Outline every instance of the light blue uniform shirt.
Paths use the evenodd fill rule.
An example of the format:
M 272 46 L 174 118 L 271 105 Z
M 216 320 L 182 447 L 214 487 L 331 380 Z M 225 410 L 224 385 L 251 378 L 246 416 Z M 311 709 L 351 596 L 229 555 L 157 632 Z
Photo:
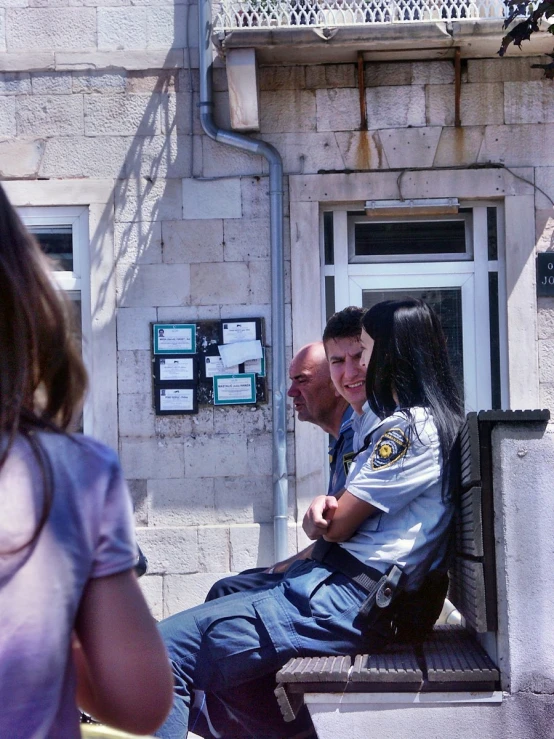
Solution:
M 381 422 L 381 420 L 371 409 L 368 402 L 366 401 L 363 406 L 363 411 L 361 415 L 359 415 L 354 411 L 352 425 L 354 434 L 353 443 L 353 448 L 356 452 L 360 450 L 364 444 L 365 438 L 372 429 L 375 426 Z
M 360 560 L 385 573 L 393 563 L 402 568 L 407 577 L 406 590 L 417 589 L 422 583 L 425 573 L 443 558 L 447 544 L 446 535 L 452 515 L 452 504 L 442 500 L 442 461 L 437 430 L 432 418 L 424 407 L 411 408 L 413 423 L 400 411 L 373 425 L 372 419 L 365 419 L 371 424 L 369 446 L 354 459 L 346 483 L 348 492 L 378 509 L 378 513 L 366 519 L 350 539 L 339 544 Z
M 353 451 L 357 450 L 353 446 L 353 421 L 355 414 L 349 405 L 342 416 L 341 424 L 338 437 L 330 442 L 329 447 L 329 482 L 327 494 L 335 496 L 344 490 L 348 470 Z

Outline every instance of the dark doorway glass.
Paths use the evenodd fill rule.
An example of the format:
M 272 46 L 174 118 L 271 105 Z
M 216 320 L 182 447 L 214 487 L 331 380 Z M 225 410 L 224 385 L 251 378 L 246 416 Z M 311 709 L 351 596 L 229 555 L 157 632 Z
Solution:
M 354 227 L 355 257 L 419 255 L 466 254 L 466 233 L 465 220 L 438 220 L 436 221 L 357 222 Z

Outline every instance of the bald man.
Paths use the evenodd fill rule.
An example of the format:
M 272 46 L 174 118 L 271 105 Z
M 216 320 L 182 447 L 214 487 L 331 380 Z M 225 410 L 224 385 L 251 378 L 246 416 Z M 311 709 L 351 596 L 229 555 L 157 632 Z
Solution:
M 346 400 L 336 392 L 332 381 L 323 342 L 314 342 L 301 348 L 293 358 L 289 368 L 289 375 L 291 384 L 287 395 L 293 399 L 293 405 L 299 421 L 306 421 L 318 426 L 332 437 L 329 447 L 330 472 L 328 494 L 335 495 L 345 487 L 346 471 L 343 457 L 352 452 L 353 435 L 352 422 L 352 409 Z M 257 568 L 224 578 L 215 583 L 207 594 L 206 601 L 245 590 L 275 585 L 292 562 L 308 557 L 314 545 L 310 545 L 308 548 L 268 569 L 264 568 Z
M 293 400 L 293 405 L 299 420 L 310 422 L 318 426 L 332 437 L 329 447 L 330 472 L 328 494 L 335 495 L 343 489 L 346 477 L 346 471 L 343 462 L 344 455 L 352 452 L 352 409 L 347 401 L 336 392 L 331 378 L 330 369 L 323 342 L 316 342 L 305 346 L 292 358 L 289 370 L 291 383 L 288 394 Z
M 351 454 L 353 442 L 352 409 L 347 400 L 336 391 L 331 378 L 330 369 L 323 342 L 314 342 L 301 348 L 292 359 L 289 369 L 290 386 L 288 392 L 299 421 L 311 423 L 318 426 L 330 436 L 329 453 L 330 468 L 328 494 L 335 495 L 342 491 L 345 485 L 347 471 L 344 458 Z M 259 588 L 270 588 L 279 583 L 288 567 L 296 560 L 309 557 L 313 545 L 270 568 L 257 568 L 224 578 L 215 583 L 207 594 L 206 602 L 234 593 Z M 224 736 L 242 736 L 241 728 L 216 696 L 197 691 L 190 721 L 193 731 L 203 737 Z M 258 680 L 256 686 L 246 685 L 245 704 L 251 708 L 253 688 L 273 691 L 275 679 L 271 675 L 269 680 Z M 313 736 L 311 719 L 304 709 L 294 723 L 304 736 Z M 235 703 L 238 698 L 238 690 L 233 691 Z
M 337 396 L 331 378 L 329 366 L 324 347 L 323 342 L 315 342 L 302 347 L 292 359 L 289 369 L 291 384 L 287 394 L 293 399 L 294 409 L 297 413 L 299 421 L 307 421 L 319 426 L 325 431 L 337 437 L 343 414 L 349 404 L 342 398 Z

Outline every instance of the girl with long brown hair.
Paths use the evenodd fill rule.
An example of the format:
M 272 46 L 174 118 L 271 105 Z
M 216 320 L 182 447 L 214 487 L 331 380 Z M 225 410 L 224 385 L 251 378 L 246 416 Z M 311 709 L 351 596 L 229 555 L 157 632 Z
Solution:
M 86 373 L 72 333 L 69 304 L 52 283 L 48 262 L 34 239 L 26 230 L 0 186 L 0 736 L 21 738 L 80 737 L 77 703 L 103 722 L 134 733 L 150 733 L 162 722 L 170 706 L 172 682 L 165 651 L 133 572 L 136 556 L 130 500 L 115 453 L 89 437 L 69 432 L 81 409 L 86 386 Z

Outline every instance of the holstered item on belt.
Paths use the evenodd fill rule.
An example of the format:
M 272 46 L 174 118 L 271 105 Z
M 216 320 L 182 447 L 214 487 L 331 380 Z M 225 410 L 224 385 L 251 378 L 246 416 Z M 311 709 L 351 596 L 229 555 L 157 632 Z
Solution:
M 363 616 L 368 616 L 374 604 L 381 609 L 388 607 L 392 601 L 394 595 L 399 584 L 402 573 L 402 571 L 394 564 L 387 574 L 383 575 L 375 585 L 374 589 L 365 600 L 360 609 L 359 614 Z
M 314 547 L 311 558 L 327 565 L 347 576 L 354 581 L 368 593 L 359 610 L 359 615 L 365 618 L 369 617 L 370 612 L 374 605 L 382 609 L 389 606 L 400 583 L 402 576 L 402 570 L 394 564 L 385 575 L 380 571 L 365 564 L 336 543 L 329 542 L 319 538 Z

